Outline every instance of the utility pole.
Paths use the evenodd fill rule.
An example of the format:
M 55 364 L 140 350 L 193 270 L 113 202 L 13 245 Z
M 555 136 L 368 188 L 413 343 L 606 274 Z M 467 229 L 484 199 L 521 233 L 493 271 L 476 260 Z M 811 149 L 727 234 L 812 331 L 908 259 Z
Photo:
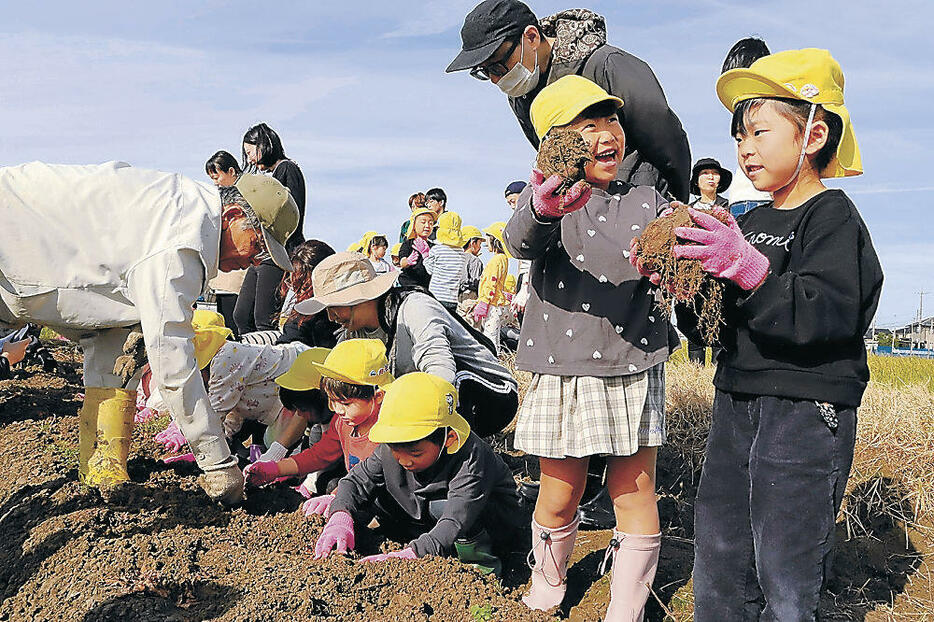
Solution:
M 920 290 L 919 292 L 915 292 L 919 295 L 919 304 L 918 317 L 919 333 L 918 337 L 919 341 L 919 348 L 923 331 L 923 301 L 924 295 L 931 293 L 931 292 Z M 913 335 L 913 328 L 912 326 L 911 334 Z

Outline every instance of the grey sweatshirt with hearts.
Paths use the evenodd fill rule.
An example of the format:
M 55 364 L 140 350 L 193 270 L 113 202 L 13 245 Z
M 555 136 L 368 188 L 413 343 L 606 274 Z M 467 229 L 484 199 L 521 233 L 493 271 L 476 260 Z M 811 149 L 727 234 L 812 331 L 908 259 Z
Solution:
M 652 187 L 613 182 L 607 192 L 594 187 L 592 196 L 584 207 L 555 220 L 538 217 L 531 207 L 531 186 L 522 193 L 516 209 L 505 230 L 505 244 L 514 258 L 532 260 L 530 275 L 530 295 L 522 325 L 517 361 L 517 368 L 530 372 L 562 376 L 618 376 L 639 373 L 667 359 L 678 343 L 677 336 L 669 323 L 656 308 L 657 289 L 637 273 L 628 260 L 629 244 L 668 204 Z

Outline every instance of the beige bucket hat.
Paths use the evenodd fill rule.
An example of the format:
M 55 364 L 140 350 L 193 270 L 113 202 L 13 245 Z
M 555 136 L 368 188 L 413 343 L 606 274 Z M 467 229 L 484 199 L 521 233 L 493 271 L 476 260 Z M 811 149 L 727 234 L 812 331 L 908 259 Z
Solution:
M 288 272 L 292 270 L 291 262 L 284 244 L 298 226 L 299 218 L 299 210 L 289 190 L 274 178 L 263 175 L 243 173 L 235 185 L 249 205 L 261 225 L 264 241 L 272 259 L 278 267 Z
M 361 253 L 351 252 L 341 252 L 328 257 L 316 266 L 312 273 L 312 285 L 315 296 L 295 304 L 295 311 L 305 315 L 313 315 L 328 307 L 337 306 L 351 306 L 378 298 L 389 290 L 395 283 L 401 272 L 395 271 L 378 275 L 367 257 Z

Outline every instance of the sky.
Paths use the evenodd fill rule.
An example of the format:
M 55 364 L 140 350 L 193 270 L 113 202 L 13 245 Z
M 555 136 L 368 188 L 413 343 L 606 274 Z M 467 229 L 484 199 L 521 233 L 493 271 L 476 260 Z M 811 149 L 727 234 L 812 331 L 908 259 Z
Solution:
M 475 0 L 364 2 L 185 2 L 173 0 L 147 3 L 89 2 L 4 3 L 0 32 L 0 167 L 34 160 L 80 164 L 118 160 L 205 180 L 203 162 L 219 148 L 238 154 L 245 129 L 264 120 L 279 133 L 288 156 L 301 165 L 308 187 L 305 237 L 323 239 L 340 251 L 370 228 L 395 237 L 408 212 L 406 201 L 411 193 L 440 185 L 465 223 L 481 226 L 509 217 L 502 190 L 513 179 L 527 179 L 535 155 L 497 87 L 444 69 L 460 48 L 459 29 Z M 927 200 L 934 191 L 934 122 L 929 111 L 934 93 L 934 49 L 929 32 L 934 4 L 921 1 L 866 2 L 808 1 L 766 2 L 593 0 L 583 5 L 606 17 L 609 42 L 649 62 L 689 137 L 693 159 L 712 157 L 734 170 L 735 150 L 729 132 L 729 115 L 716 98 L 714 86 L 724 55 L 737 39 L 751 35 L 763 37 L 773 51 L 806 47 L 828 48 L 844 69 L 846 101 L 862 153 L 865 175 L 829 184 L 846 190 L 866 220 L 885 272 L 885 286 L 876 319 L 878 327 L 900 326 L 914 319 L 924 290 L 924 316 L 934 315 L 934 244 Z M 552 0 L 534 0 L 529 4 L 540 17 L 574 6 Z

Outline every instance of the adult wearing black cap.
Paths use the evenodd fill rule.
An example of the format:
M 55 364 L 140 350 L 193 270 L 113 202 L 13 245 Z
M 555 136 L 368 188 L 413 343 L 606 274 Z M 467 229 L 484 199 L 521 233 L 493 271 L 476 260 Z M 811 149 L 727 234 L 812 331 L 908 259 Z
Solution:
M 690 192 L 697 197 L 690 205 L 699 209 L 709 210 L 716 206 L 725 208 L 729 207 L 729 201 L 719 194 L 728 189 L 732 181 L 732 173 L 722 167 L 716 159 L 710 158 L 703 158 L 697 161 L 692 169 L 690 184 Z
M 539 142 L 531 123 L 530 112 L 531 103 L 542 88 L 565 75 L 576 74 L 588 78 L 625 102 L 621 120 L 627 139 L 626 156 L 619 168 L 618 179 L 637 185 L 649 185 L 680 200 L 687 202 L 690 154 L 687 138 L 679 120 L 669 107 L 664 94 L 652 69 L 641 59 L 606 43 L 606 28 L 604 18 L 586 9 L 572 9 L 538 20 L 529 7 L 518 0 L 484 0 L 468 14 L 461 32 L 463 47 L 446 72 L 470 70 L 471 75 L 482 80 L 490 80 L 509 96 L 510 105 L 530 143 L 537 149 Z

